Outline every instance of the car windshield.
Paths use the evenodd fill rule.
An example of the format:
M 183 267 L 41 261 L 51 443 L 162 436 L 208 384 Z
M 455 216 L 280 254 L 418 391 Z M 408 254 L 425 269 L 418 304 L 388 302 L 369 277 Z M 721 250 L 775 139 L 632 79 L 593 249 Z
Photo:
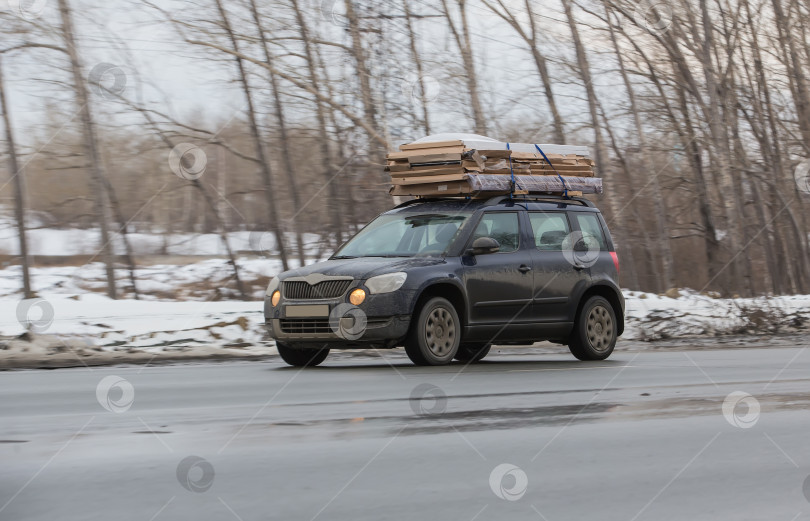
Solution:
M 411 214 L 396 213 L 381 215 L 370 223 L 351 239 L 335 254 L 333 258 L 382 257 L 405 257 L 439 255 L 444 254 L 458 232 L 461 226 L 469 217 L 471 213 Z

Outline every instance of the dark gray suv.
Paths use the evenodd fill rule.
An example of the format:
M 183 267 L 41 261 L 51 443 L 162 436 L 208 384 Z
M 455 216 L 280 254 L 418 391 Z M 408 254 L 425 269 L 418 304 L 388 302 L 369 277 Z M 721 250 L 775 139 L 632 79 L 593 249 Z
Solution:
M 420 199 L 407 202 L 377 217 L 347 242 L 327 261 L 282 273 L 272 280 L 266 292 L 264 314 L 270 336 L 276 340 L 280 356 L 291 366 L 315 366 L 323 361 L 331 349 L 404 347 L 410 359 L 417 365 L 443 365 L 455 359 L 465 362 L 481 361 L 492 345 L 524 345 L 543 340 L 569 345 L 571 353 L 580 360 L 601 360 L 609 357 L 624 326 L 624 300 L 618 285 L 619 260 L 604 219 L 594 204 L 582 198 L 501 196 L 488 200 Z

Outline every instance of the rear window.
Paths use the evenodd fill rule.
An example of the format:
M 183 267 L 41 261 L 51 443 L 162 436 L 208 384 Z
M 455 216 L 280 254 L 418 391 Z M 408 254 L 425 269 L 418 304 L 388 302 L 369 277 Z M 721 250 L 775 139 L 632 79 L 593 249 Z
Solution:
M 565 213 L 559 212 L 531 212 L 529 215 L 537 249 L 545 251 L 561 251 L 563 243 L 566 238 L 570 233 L 569 224 Z
M 600 250 L 607 250 L 607 246 L 605 238 L 598 216 L 594 213 L 572 212 L 572 214 L 576 220 L 581 231 L 584 239 L 589 249 L 596 250 L 595 246 L 598 245 Z

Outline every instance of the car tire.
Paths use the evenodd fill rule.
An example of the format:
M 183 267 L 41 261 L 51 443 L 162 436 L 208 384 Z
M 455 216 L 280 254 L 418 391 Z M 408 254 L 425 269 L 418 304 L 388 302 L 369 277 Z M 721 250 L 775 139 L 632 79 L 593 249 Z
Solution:
M 492 345 L 488 343 L 461 343 L 455 357 L 455 359 L 459 361 L 471 363 L 477 362 L 484 358 L 489 352 Z
M 280 356 L 287 364 L 297 367 L 313 367 L 318 365 L 326 359 L 330 350 L 327 348 L 318 349 L 314 348 L 295 348 L 279 342 L 276 342 L 277 349 Z
M 617 322 L 614 309 L 608 300 L 600 296 L 592 296 L 585 302 L 577 316 L 572 334 L 569 339 L 569 350 L 578 360 L 603 360 L 609 357 L 614 350 L 618 335 Z
M 439 297 L 434 297 L 429 300 L 417 311 L 405 343 L 405 349 L 408 356 L 415 365 L 444 365 L 452 361 L 456 355 L 459 347 L 461 334 L 461 324 L 457 313 L 453 305 L 446 299 Z

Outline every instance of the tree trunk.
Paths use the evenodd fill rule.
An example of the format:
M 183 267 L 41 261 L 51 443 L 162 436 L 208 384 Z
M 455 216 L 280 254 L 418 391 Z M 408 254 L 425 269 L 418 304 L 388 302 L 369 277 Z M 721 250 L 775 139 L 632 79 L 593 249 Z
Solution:
M 471 43 L 466 10 L 466 0 L 456 0 L 460 13 L 460 27 L 456 26 L 446 0 L 441 0 L 448 27 L 460 51 L 461 55 L 474 123 L 474 133 L 487 135 L 487 127 L 479 96 L 476 68 Z
M 419 91 L 420 104 L 422 109 L 422 125 L 426 135 L 430 135 L 430 125 L 428 103 L 424 80 L 422 61 L 417 48 L 417 40 L 412 21 L 412 16 L 410 8 L 410 0 L 403 0 L 403 7 L 405 15 L 406 29 L 408 33 L 410 53 L 414 64 L 417 76 L 416 80 L 418 85 Z
M 253 142 L 263 184 L 268 212 L 269 223 L 274 233 L 283 268 L 286 272 L 289 268 L 284 236 L 275 202 L 274 185 L 269 163 L 267 159 L 258 126 L 251 90 L 242 58 L 236 55 L 235 59 L 241 85 L 247 102 L 247 112 L 251 138 Z M 228 35 L 234 52 L 239 53 L 238 43 L 229 23 L 227 15 L 221 0 L 215 0 L 225 30 Z
M 636 102 L 635 91 L 629 78 L 621 51 L 619 47 L 614 28 L 610 20 L 607 0 L 604 5 L 606 19 L 612 44 L 616 54 L 620 72 L 627 92 L 630 109 L 639 143 L 639 148 L 644 168 L 650 178 L 648 183 L 652 189 L 652 200 L 655 206 L 655 220 L 657 232 L 656 243 L 662 269 L 661 279 L 665 290 L 674 287 L 674 272 L 666 205 L 658 181 L 658 175 L 651 160 L 650 153 L 641 121 L 639 109 Z
M 315 98 L 318 138 L 318 145 L 320 149 L 322 183 L 327 183 L 328 187 L 329 199 L 327 203 L 330 216 L 332 221 L 331 226 L 337 245 L 342 244 L 344 223 L 339 198 L 339 184 L 335 182 L 333 154 L 330 149 L 330 143 L 324 105 L 320 100 Z M 316 92 L 321 93 L 320 79 L 317 73 L 316 62 L 312 47 L 307 24 L 299 5 L 298 0 L 290 0 L 295 13 L 298 27 L 303 43 L 310 85 Z
M 78 110 L 82 124 L 85 151 L 89 165 L 91 181 L 91 190 L 94 194 L 94 209 L 100 228 L 101 253 L 104 264 L 107 282 L 107 294 L 110 299 L 117 299 L 117 292 L 114 268 L 114 257 L 108 228 L 109 222 L 109 207 L 105 188 L 104 173 L 102 169 L 96 134 L 87 91 L 78 54 L 74 33 L 71 10 L 67 0 L 58 0 L 66 51 L 70 59 L 71 68 Z
M 15 203 L 15 216 L 18 234 L 19 253 L 22 272 L 23 294 L 26 299 L 34 297 L 30 280 L 30 261 L 27 243 L 25 217 L 26 192 L 24 172 L 20 171 L 17 160 L 16 149 L 5 92 L 5 84 L 3 74 L 2 54 L 0 52 L 0 110 L 3 116 L 5 128 L 9 166 L 9 172 L 14 185 Z
M 293 205 L 293 225 L 296 237 L 297 250 L 299 263 L 302 268 L 306 263 L 306 255 L 301 227 L 301 219 L 296 216 L 302 209 L 296 178 L 295 167 L 290 155 L 291 144 L 288 136 L 287 125 L 279 90 L 278 79 L 272 71 L 268 69 L 268 74 L 270 81 L 277 124 L 279 129 L 282 164 L 286 174 L 289 189 Z M 265 57 L 265 61 L 272 67 L 273 63 L 273 57 L 270 51 L 261 20 L 254 0 L 250 0 L 250 6 L 252 15 L 257 28 Z

